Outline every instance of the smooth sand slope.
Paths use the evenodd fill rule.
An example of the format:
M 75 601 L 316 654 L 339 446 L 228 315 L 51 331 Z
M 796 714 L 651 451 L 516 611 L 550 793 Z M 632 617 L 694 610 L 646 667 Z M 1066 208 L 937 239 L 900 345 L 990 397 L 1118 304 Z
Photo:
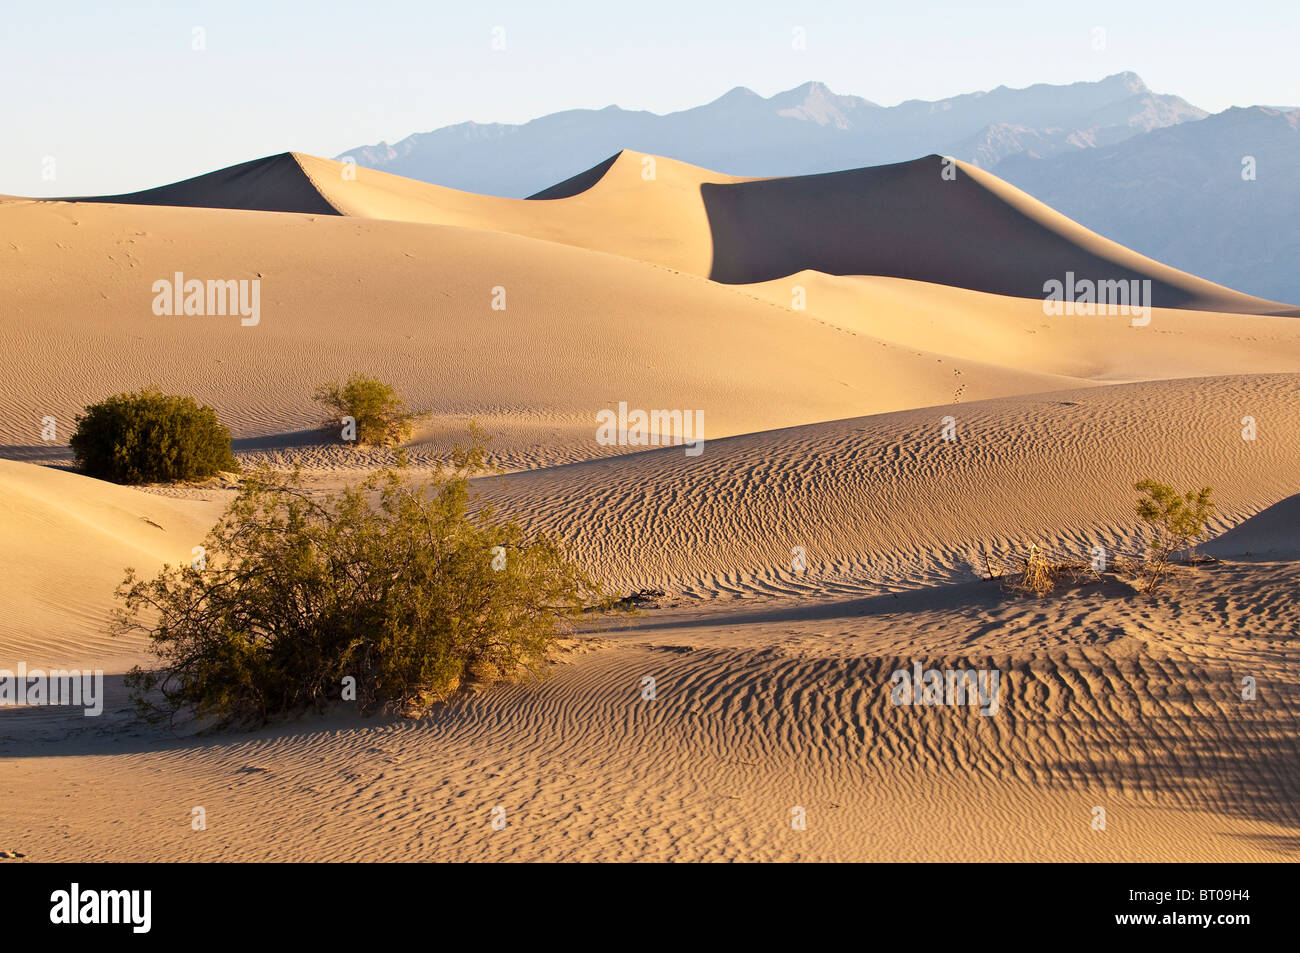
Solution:
M 1066 281 L 1067 272 L 1087 280 L 1150 280 L 1153 306 L 1230 312 L 1300 314 L 1295 307 L 1242 294 L 1169 267 L 1101 237 L 982 169 L 934 155 L 904 163 L 819 175 L 758 179 L 726 176 L 666 158 L 627 151 L 534 197 L 532 202 L 475 195 L 298 153 L 269 157 L 154 190 L 92 201 L 321 213 L 331 209 L 343 215 L 505 231 L 644 260 L 732 284 L 763 282 L 806 270 L 842 275 L 875 275 L 924 281 L 1005 295 L 1042 299 L 1046 280 Z M 944 178 L 945 163 L 951 162 L 954 178 Z
M 391 380 L 417 409 L 434 411 L 429 432 L 462 431 L 470 416 L 487 426 L 512 464 L 570 461 L 624 448 L 595 445 L 595 414 L 624 400 L 632 407 L 703 409 L 707 436 L 719 436 L 925 404 L 1078 385 L 1077 378 L 944 357 L 852 334 L 722 285 L 639 262 L 514 235 L 438 226 L 239 211 L 18 202 L 0 204 L 10 243 L 0 249 L 9 290 L 0 306 L 0 342 L 20 370 L 0 392 L 0 441 L 34 457 L 51 450 L 38 440 L 43 416 L 63 421 L 62 444 L 78 411 L 106 395 L 151 383 L 210 402 L 239 439 L 282 435 L 318 425 L 321 413 L 310 398 L 318 383 L 360 370 Z M 243 327 L 239 316 L 156 316 L 152 285 L 179 272 L 188 277 L 260 280 L 260 321 Z M 1299 325 L 1289 344 L 1259 351 L 1273 369 L 1300 369 Z M 504 288 L 505 311 L 493 310 L 494 288 Z
M 1292 351 L 1298 322 L 1292 317 L 1244 315 L 1173 309 L 1153 309 L 1149 326 L 1133 327 L 1133 315 L 1047 315 L 1040 300 L 993 295 L 967 289 L 887 277 L 829 275 L 818 272 L 802 272 L 785 278 L 743 287 L 748 292 L 788 309 L 797 296 L 806 313 L 847 331 L 913 349 L 941 354 L 950 359 L 971 359 L 998 365 L 1100 382 L 1261 372 Z
M 111 201 L 0 200 L 0 344 L 7 362 L 0 398 L 0 663 L 107 669 L 110 705 L 98 720 L 56 708 L 0 711 L 0 848 L 46 859 L 1293 859 L 1300 854 L 1300 703 L 1294 683 L 1300 578 L 1300 322 L 1278 307 L 1181 274 L 1098 237 L 974 168 L 942 181 L 937 158 L 828 176 L 745 181 L 627 152 L 528 201 L 477 197 L 292 153 Z M 532 526 L 562 533 L 582 563 L 614 591 L 663 590 L 646 612 L 587 620 L 544 683 L 474 688 L 420 721 L 360 720 L 344 710 L 250 734 L 174 737 L 133 723 L 119 675 L 147 657 L 139 639 L 110 641 L 104 631 L 123 570 L 185 561 L 235 491 L 232 482 L 132 490 L 39 464 L 65 462 L 74 415 L 91 400 L 149 383 L 216 407 L 244 460 L 304 465 L 312 487 L 335 486 L 392 457 L 336 447 L 319 432 L 312 388 L 356 370 L 384 376 L 431 417 L 410 448 L 416 468 L 437 465 L 471 418 L 485 424 L 508 474 L 477 480 L 482 496 Z M 1067 558 L 1140 551 L 1132 482 L 1145 477 L 1216 489 L 1215 562 L 1179 568 L 1163 595 L 1150 600 L 1118 576 L 1035 600 L 1005 593 L 983 573 L 1032 542 Z M 1044 316 L 1039 288 L 1046 272 L 1151 277 L 1159 306 L 1145 328 L 1126 317 Z M 891 706 L 890 675 L 917 660 L 927 667 L 996 669 L 1005 680 L 997 714 Z M 633 408 L 704 410 L 705 451 L 597 445 L 594 415 L 624 400 Z M 154 281 L 185 278 L 260 281 L 258 324 L 230 315 L 154 315 Z M 208 831 L 190 829 L 193 806 L 208 809 Z M 57 439 L 40 439 L 44 416 L 57 420 Z M 807 830 L 791 829 L 793 808 L 807 810 Z M 507 809 L 506 831 L 490 828 L 495 807 Z M 1096 807 L 1107 809 L 1107 831 L 1091 829 Z
M 138 657 L 138 645 L 125 648 L 108 637 L 105 631 L 114 592 L 129 565 L 151 578 L 163 565 L 189 564 L 193 547 L 199 544 L 224 507 L 222 500 L 171 499 L 49 468 L 0 459 L 0 574 L 6 582 L 0 597 L 0 668 L 9 668 L 21 661 L 124 670 L 122 659 Z
M 20 459 L 58 459 L 77 412 L 108 394 L 149 384 L 190 394 L 218 408 L 243 449 L 317 439 L 293 435 L 319 424 L 319 411 L 309 398 L 318 383 L 360 370 L 390 379 L 416 408 L 434 413 L 422 435 L 438 453 L 474 417 L 495 434 L 499 458 L 510 468 L 579 460 L 624 450 L 595 444 L 595 415 L 625 400 L 632 408 L 701 409 L 708 438 L 889 411 L 1122 380 L 1235 373 L 1300 371 L 1300 322 L 1280 317 L 1157 311 L 1150 326 L 1134 328 L 1126 316 L 1044 316 L 1041 303 L 895 279 L 834 277 L 807 273 L 757 286 L 727 286 L 643 262 L 512 234 L 401 222 L 215 209 L 14 201 L 0 203 L 7 239 L 0 252 L 8 287 L 0 308 L 0 341 L 17 369 L 0 392 L 0 442 Z M 155 281 L 184 279 L 259 280 L 259 323 L 245 327 L 237 315 L 154 315 Z M 60 422 L 59 440 L 40 441 L 41 420 L 48 415 Z M 805 310 L 792 310 L 791 284 L 804 289 Z M 350 455 L 321 453 L 315 463 L 342 465 Z M 492 309 L 501 288 L 506 310 Z

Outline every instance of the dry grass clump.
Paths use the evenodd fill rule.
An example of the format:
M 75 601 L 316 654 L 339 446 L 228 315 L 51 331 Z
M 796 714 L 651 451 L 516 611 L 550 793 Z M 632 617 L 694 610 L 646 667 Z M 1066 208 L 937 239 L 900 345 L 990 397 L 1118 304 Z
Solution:
M 1004 586 L 1013 592 L 1041 597 L 1053 591 L 1060 582 L 1067 581 L 1074 583 L 1099 581 L 1102 575 L 1088 562 L 1076 559 L 1051 559 L 1035 545 L 1031 544 L 1027 552 L 1011 556 L 1012 571 L 1005 577 Z

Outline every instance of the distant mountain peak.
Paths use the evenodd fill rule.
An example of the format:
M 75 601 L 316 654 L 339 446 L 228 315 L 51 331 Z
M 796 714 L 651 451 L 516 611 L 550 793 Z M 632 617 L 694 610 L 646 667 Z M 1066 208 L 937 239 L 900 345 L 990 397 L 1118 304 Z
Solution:
M 743 86 L 736 86 L 714 100 L 708 105 L 716 105 L 748 100 L 757 100 L 761 101 L 763 97 L 750 88 Z
M 835 95 L 825 84 L 819 81 L 808 81 L 796 87 L 774 95 L 770 98 L 774 101 L 786 98 L 805 98 L 812 96 L 834 97 Z
M 1133 93 L 1151 92 L 1149 88 L 1138 74 L 1132 71 L 1123 71 L 1103 78 L 1098 85 L 1115 86 L 1121 86 Z
M 809 81 L 797 87 L 775 94 L 767 101 L 781 117 L 810 121 L 820 126 L 832 126 L 845 131 L 853 126 L 854 113 L 864 109 L 877 110 L 883 107 L 862 98 L 837 94 L 820 81 Z

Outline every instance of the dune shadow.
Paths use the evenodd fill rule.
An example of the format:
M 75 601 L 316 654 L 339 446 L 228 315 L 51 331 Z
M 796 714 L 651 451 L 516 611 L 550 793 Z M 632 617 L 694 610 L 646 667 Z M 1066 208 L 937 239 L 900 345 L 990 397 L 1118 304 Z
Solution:
M 943 178 L 944 157 L 932 155 L 907 162 L 785 179 L 768 179 L 730 184 L 701 184 L 701 193 L 714 246 L 710 279 L 727 284 L 761 283 L 809 269 L 833 275 L 883 276 L 921 281 L 1022 298 L 1043 299 L 1046 280 L 1064 280 L 1068 271 L 1092 281 L 1152 279 L 1150 303 L 1158 307 L 1196 306 L 1197 290 L 1151 277 L 1121 262 L 1138 263 L 1137 255 L 1099 254 L 1053 227 L 1052 218 L 1030 215 L 962 170 L 953 178 Z
M 0 459 L 44 465 L 56 465 L 63 469 L 72 469 L 73 457 L 71 449 L 65 445 L 40 444 L 36 445 L 0 445 Z
M 962 582 L 955 582 L 862 596 L 830 596 L 794 601 L 787 597 L 773 597 L 773 605 L 740 611 L 727 611 L 718 615 L 729 626 L 806 621 L 822 621 L 879 616 L 902 616 L 946 610 L 986 610 L 1007 608 L 1011 601 L 1032 609 L 1035 600 L 1006 591 L 1001 580 L 981 578 Z M 617 616 L 606 616 L 612 623 L 601 628 L 602 633 L 634 629 L 640 631 L 691 629 L 709 625 L 712 615 L 707 612 L 663 618 L 639 616 L 625 624 L 615 621 Z M 1061 585 L 1050 598 L 1060 600 L 1083 594 L 1098 594 L 1108 598 L 1127 599 L 1134 594 L 1131 587 L 1107 577 L 1099 583 Z
M 312 447 L 327 448 L 336 446 L 338 441 L 332 441 L 328 432 L 323 427 L 294 431 L 290 431 L 261 436 L 240 438 L 231 441 L 232 450 L 237 453 L 250 453 L 290 449 L 299 449 Z
M 325 198 L 292 153 L 281 153 L 252 160 L 156 188 L 116 195 L 67 197 L 56 201 L 207 208 L 216 207 L 237 210 L 266 211 L 338 216 L 342 214 Z
M 1166 714 L 1131 721 L 1109 720 L 1091 727 L 1088 733 L 1095 736 L 1098 758 L 1047 762 L 1052 787 L 1094 791 L 1100 787 L 1124 793 L 1124 797 L 1170 809 L 1204 810 L 1245 821 L 1273 823 L 1296 833 L 1243 835 L 1271 849 L 1294 852 L 1300 845 L 1300 738 L 1295 725 L 1295 690 L 1278 690 L 1281 716 L 1272 718 L 1252 713 L 1243 702 L 1232 716 L 1213 718 Z M 1105 751 L 1126 751 L 1125 758 L 1106 757 Z M 1098 803 L 1105 806 L 1106 793 L 1097 792 Z
M 1232 557 L 1260 558 L 1266 557 L 1289 561 L 1300 559 L 1300 494 L 1295 494 L 1272 505 L 1227 531 L 1197 547 L 1203 553 L 1221 558 Z
M 81 708 L 67 706 L 0 707 L 0 759 L 37 759 L 49 757 L 74 757 L 194 751 L 273 739 L 277 741 L 356 730 L 372 730 L 395 724 L 418 722 L 396 716 L 370 715 L 333 711 L 285 717 L 256 728 L 203 728 L 192 723 L 178 725 L 176 730 L 150 724 L 137 716 L 122 674 L 104 674 L 103 713 L 87 717 Z

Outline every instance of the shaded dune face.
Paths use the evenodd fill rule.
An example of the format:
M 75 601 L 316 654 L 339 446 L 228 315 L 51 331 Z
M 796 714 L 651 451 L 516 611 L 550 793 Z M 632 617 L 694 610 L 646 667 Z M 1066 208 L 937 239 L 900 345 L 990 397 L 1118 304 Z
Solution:
M 340 215 L 315 185 L 292 154 L 285 153 L 243 163 L 176 183 L 138 192 L 112 196 L 81 197 L 68 201 L 187 207 L 218 207 L 230 209 Z
M 1272 558 L 1300 558 L 1300 492 L 1282 500 L 1204 545 L 1201 549 L 1210 555 L 1226 557 L 1237 555 Z
M 589 169 L 528 197 L 531 200 L 553 200 L 573 197 L 595 186 L 612 167 L 622 154 L 616 153 L 597 165 Z
M 1087 280 L 1151 280 L 1152 306 L 1254 313 L 1300 313 L 1281 305 L 1244 295 L 1157 263 L 1082 227 L 995 177 L 964 163 L 952 163 L 955 178 L 942 178 L 946 160 L 936 155 L 905 163 L 810 176 L 771 179 L 732 184 L 701 184 L 715 253 L 709 277 L 730 284 L 763 282 L 806 269 L 837 275 L 876 275 L 916 280 L 1023 298 L 1043 298 L 1047 280 L 1065 281 L 1067 272 Z

